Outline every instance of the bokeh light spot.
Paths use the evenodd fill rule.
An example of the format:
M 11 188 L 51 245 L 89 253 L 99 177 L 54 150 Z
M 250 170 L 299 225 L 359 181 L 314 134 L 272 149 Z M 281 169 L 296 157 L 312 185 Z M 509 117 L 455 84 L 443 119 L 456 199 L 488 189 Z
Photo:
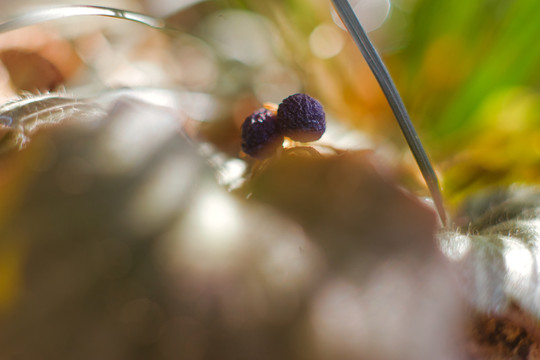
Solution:
M 334 25 L 328 24 L 321 24 L 313 30 L 309 37 L 310 48 L 313 54 L 319 58 L 326 59 L 333 57 L 340 53 L 345 43 L 344 34 L 337 29 Z
M 389 14 L 391 5 L 389 0 L 349 0 L 350 4 L 361 23 L 365 31 L 368 32 L 375 30 L 383 25 Z M 340 27 L 345 30 L 345 27 L 339 16 L 333 7 L 331 11 L 334 22 Z

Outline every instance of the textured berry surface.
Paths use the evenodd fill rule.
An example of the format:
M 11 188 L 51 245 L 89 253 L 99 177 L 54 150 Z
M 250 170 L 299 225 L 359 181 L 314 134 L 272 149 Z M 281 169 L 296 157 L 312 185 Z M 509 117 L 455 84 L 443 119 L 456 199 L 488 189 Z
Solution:
M 260 158 L 269 156 L 283 143 L 283 135 L 281 134 L 277 125 L 276 116 L 274 112 L 265 108 L 263 108 L 256 111 L 246 118 L 242 126 L 242 150 L 247 154 L 253 157 Z
M 283 135 L 295 140 L 305 142 L 318 140 L 323 134 L 326 128 L 325 112 L 321 104 L 315 99 L 305 94 L 294 94 L 283 100 L 278 109 L 277 116 L 279 126 Z

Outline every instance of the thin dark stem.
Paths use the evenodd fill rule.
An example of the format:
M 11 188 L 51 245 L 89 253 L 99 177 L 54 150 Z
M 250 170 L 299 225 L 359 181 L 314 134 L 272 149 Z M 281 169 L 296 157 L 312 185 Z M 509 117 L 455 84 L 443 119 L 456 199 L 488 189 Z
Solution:
M 407 111 L 396 87 L 387 69 L 360 23 L 350 4 L 347 0 L 332 0 L 340 17 L 359 48 L 366 61 L 380 85 L 389 103 L 424 178 L 432 197 L 443 226 L 447 224 L 447 219 L 438 179 L 413 125 Z

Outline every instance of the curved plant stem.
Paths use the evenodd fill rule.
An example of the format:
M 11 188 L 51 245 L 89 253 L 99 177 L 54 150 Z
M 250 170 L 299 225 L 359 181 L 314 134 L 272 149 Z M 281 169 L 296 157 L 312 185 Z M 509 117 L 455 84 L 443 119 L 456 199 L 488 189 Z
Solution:
M 389 103 L 424 178 L 432 197 L 443 226 L 447 224 L 447 218 L 438 179 L 413 125 L 407 111 L 396 87 L 387 69 L 360 23 L 350 4 L 347 0 L 332 0 L 338 13 L 349 32 L 359 48 L 366 61 L 380 85 Z
M 29 11 L 14 18 L 0 23 L 0 33 L 1 33 L 48 21 L 77 16 L 101 16 L 127 20 L 140 23 L 158 29 L 173 30 L 166 25 L 165 20 L 135 12 L 106 7 L 86 5 L 68 5 L 66 6 L 57 6 Z

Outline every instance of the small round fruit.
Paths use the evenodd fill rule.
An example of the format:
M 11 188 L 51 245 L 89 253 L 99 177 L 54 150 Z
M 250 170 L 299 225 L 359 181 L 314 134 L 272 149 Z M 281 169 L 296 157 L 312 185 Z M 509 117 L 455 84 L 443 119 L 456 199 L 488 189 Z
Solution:
M 261 108 L 246 118 L 242 126 L 242 150 L 247 154 L 256 158 L 263 158 L 272 155 L 278 147 L 282 145 L 284 138 L 277 125 L 276 115 L 275 112 L 265 108 Z
M 284 99 L 278 108 L 277 114 L 277 118 L 279 126 L 283 135 L 297 141 L 306 142 L 318 140 L 323 134 L 326 128 L 325 112 L 320 102 L 308 95 L 304 94 L 295 94 Z

